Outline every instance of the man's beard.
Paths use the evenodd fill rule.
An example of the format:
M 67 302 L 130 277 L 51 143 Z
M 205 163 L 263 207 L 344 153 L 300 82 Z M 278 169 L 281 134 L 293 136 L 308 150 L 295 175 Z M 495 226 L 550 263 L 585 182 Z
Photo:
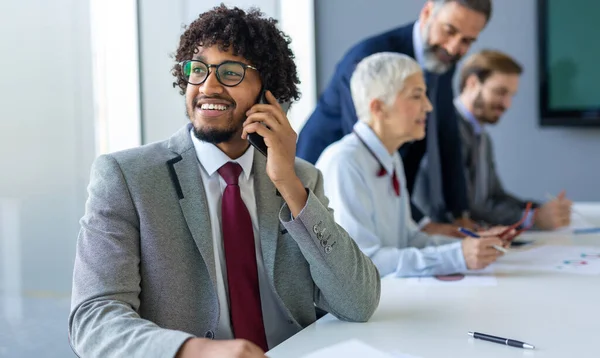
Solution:
M 194 127 L 193 130 L 195 137 L 201 141 L 214 144 L 217 144 L 229 141 L 237 131 L 237 130 L 233 128 L 223 129 L 212 129 L 198 128 Z
M 438 45 L 430 45 L 428 42 L 429 34 L 431 26 L 431 23 L 426 23 L 424 29 L 422 39 L 424 62 L 424 66 L 426 71 L 437 74 L 443 74 L 449 70 L 461 59 L 461 55 L 456 55 L 452 56 L 444 49 Z M 440 60 L 436 54 L 441 52 L 447 56 L 451 58 L 450 62 L 446 63 Z
M 500 116 L 496 116 L 491 114 L 491 113 L 495 108 L 502 109 L 502 113 L 504 112 L 504 108 L 494 106 L 486 103 L 483 97 L 481 89 L 473 102 L 473 108 L 474 112 L 473 115 L 480 121 L 489 124 L 494 124 L 498 122 Z M 490 113 L 488 116 L 485 111 L 489 111 Z
M 234 135 L 238 132 L 242 125 L 241 120 L 238 126 L 236 126 L 233 118 L 233 113 L 230 113 L 230 115 L 227 119 L 227 127 L 223 129 L 207 128 L 197 128 L 192 119 L 193 132 L 196 138 L 204 142 L 215 144 L 226 142 L 232 139 Z M 195 98 L 192 101 L 191 111 L 188 107 L 186 110 L 186 116 L 191 120 L 199 99 Z M 235 104 L 231 106 L 235 108 Z

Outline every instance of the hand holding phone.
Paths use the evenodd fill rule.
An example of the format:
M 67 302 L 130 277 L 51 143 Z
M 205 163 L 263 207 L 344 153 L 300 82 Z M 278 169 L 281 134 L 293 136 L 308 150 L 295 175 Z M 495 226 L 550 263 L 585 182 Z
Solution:
M 256 133 L 248 133 L 247 139 L 259 152 L 265 156 L 267 156 L 267 145 L 266 145 L 263 137 L 259 134 L 255 132 Z M 260 92 L 259 97 L 256 104 L 268 104 L 266 97 L 266 91 L 263 87 Z M 289 100 L 288 102 L 279 103 L 284 113 L 286 115 L 291 103 Z
M 308 195 L 304 185 L 296 173 L 295 167 L 296 161 L 296 145 L 297 135 L 286 117 L 285 109 L 277 105 L 277 100 L 270 91 L 265 91 L 263 98 L 269 104 L 258 104 L 252 107 L 246 114 L 247 118 L 243 125 L 242 138 L 250 139 L 253 133 L 260 136 L 259 142 L 253 143 L 265 156 L 268 148 L 269 155 L 266 160 L 266 173 L 280 195 L 287 204 L 292 214 L 297 217 L 306 204 Z M 260 142 L 265 143 L 262 151 Z
M 258 104 L 253 106 L 246 112 L 247 118 L 243 125 L 243 129 L 242 138 L 249 140 L 260 152 L 266 155 L 268 150 L 267 167 L 267 172 L 273 181 L 280 180 L 287 180 L 290 176 L 295 175 L 295 160 L 297 135 L 288 120 L 285 114 L 278 104 L 276 99 L 270 91 L 266 91 L 265 98 L 269 104 Z

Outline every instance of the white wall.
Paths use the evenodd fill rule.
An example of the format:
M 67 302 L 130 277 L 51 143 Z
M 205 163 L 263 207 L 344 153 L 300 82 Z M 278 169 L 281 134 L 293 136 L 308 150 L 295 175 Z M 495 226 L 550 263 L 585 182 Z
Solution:
M 89 8 L 86 0 L 7 0 L 0 2 L 0 113 L 0 220 L 2 227 L 0 231 L 0 329 L 0 355 L 15 357 L 35 356 L 56 357 L 72 357 L 66 338 L 66 330 L 78 220 L 83 214 L 89 172 L 94 153 L 91 57 L 89 35 Z M 45 320 L 48 315 L 55 320 Z

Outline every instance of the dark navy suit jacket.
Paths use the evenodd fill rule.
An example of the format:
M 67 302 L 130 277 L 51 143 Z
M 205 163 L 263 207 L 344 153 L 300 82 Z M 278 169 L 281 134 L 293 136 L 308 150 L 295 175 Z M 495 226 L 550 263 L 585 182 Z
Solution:
M 340 62 L 330 83 L 320 97 L 316 108 L 306 123 L 299 136 L 296 155 L 314 164 L 324 149 L 329 145 L 352 131 L 353 126 L 357 119 L 350 89 L 350 79 L 356 66 L 363 58 L 378 52 L 393 52 L 402 53 L 415 58 L 413 40 L 413 23 L 364 40 L 349 50 Z M 449 71 L 439 76 L 438 81 L 436 98 L 430 98 L 434 108 L 438 125 L 438 137 L 444 198 L 446 210 L 458 218 L 468 208 L 466 185 L 462 165 L 461 146 L 458 125 L 453 103 L 454 93 L 451 82 L 456 68 L 452 67 Z M 406 144 L 399 150 L 404 163 L 408 190 L 412 194 L 414 184 L 421 160 L 426 152 L 426 139 Z M 417 222 L 425 215 L 413 205 L 412 210 L 414 218 Z M 431 75 L 426 74 L 426 79 Z

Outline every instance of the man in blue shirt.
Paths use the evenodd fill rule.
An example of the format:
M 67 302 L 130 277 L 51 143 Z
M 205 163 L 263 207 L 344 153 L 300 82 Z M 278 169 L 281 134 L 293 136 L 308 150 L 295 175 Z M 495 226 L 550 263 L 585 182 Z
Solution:
M 513 97 L 518 89 L 522 67 L 513 58 L 499 51 L 483 50 L 466 59 L 460 74 L 460 94 L 454 101 L 458 113 L 465 173 L 471 215 L 473 219 L 492 225 L 509 225 L 519 221 L 522 216 L 527 215 L 524 226 L 535 225 L 537 229 L 552 230 L 570 224 L 571 201 L 566 198 L 564 191 L 555 198 L 540 206 L 534 211 L 524 212 L 527 201 L 518 198 L 505 191 L 497 172 L 491 139 L 485 128 L 488 125 L 496 124 L 505 111 L 510 108 Z
M 334 212 L 336 222 L 346 229 L 364 253 L 372 259 L 381 275 L 410 276 L 443 275 L 486 267 L 501 255 L 503 241 L 496 237 L 458 239 L 440 235 L 429 235 L 421 231 L 411 217 L 410 196 L 407 189 L 403 166 L 398 150 L 406 142 L 422 139 L 425 135 L 426 116 L 433 109 L 426 95 L 426 87 L 421 69 L 417 62 L 403 54 L 384 52 L 369 56 L 360 62 L 351 78 L 351 92 L 359 121 L 353 127 L 353 132 L 326 148 L 315 166 L 323 172 L 325 193 Z
M 435 221 L 445 222 L 460 219 L 459 225 L 469 226 L 466 187 L 462 173 L 460 146 L 457 122 L 452 103 L 453 98 L 452 81 L 456 64 L 467 52 L 491 16 L 491 0 L 428 0 L 423 8 L 418 21 L 362 41 L 349 50 L 340 62 L 330 83 L 320 98 L 317 107 L 300 133 L 298 143 L 298 156 L 314 163 L 325 148 L 351 131 L 357 118 L 349 86 L 351 76 L 357 63 L 371 54 L 387 51 L 405 54 L 416 59 L 424 70 L 429 90 L 429 96 L 434 104 L 427 130 L 427 138 L 404 145 L 400 151 L 405 165 L 408 191 L 412 193 L 415 177 L 426 151 L 433 182 L 430 186 L 433 211 L 427 214 Z M 443 232 L 447 234 L 455 234 L 454 226 L 433 223 L 413 206 L 413 217 L 427 232 Z

